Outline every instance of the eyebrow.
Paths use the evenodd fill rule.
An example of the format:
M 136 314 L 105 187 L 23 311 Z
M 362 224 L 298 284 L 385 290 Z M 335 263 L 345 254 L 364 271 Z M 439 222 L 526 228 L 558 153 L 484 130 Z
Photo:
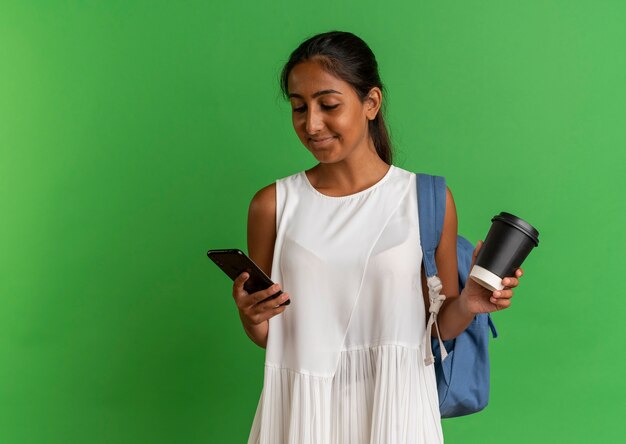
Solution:
M 336 93 L 337 94 L 343 94 L 335 90 L 330 89 L 326 90 L 323 90 L 315 92 L 312 96 L 312 98 L 315 98 L 321 95 L 328 94 Z M 302 98 L 302 96 L 298 94 L 294 93 L 290 93 L 288 98 L 294 97 L 298 98 Z

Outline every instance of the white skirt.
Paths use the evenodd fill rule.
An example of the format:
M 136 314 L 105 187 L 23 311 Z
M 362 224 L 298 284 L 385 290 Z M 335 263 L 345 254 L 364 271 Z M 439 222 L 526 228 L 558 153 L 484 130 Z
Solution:
M 336 374 L 331 377 L 320 377 L 265 365 L 264 386 L 248 440 L 248 444 L 413 444 L 432 444 L 443 443 L 443 438 L 434 371 L 434 366 L 424 367 L 422 349 L 393 343 L 371 347 L 342 351 Z

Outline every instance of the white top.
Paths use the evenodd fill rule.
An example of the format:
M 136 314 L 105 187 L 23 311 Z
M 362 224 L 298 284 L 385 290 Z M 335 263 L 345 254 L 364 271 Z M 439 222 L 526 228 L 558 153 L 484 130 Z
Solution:
M 385 176 L 373 186 L 352 195 L 337 197 L 326 196 L 314 189 L 303 171 L 276 181 L 277 231 L 271 278 L 290 294 L 291 303 L 283 313 L 270 319 L 263 388 L 248 443 L 283 444 L 443 443 L 434 366 L 425 366 L 423 348 L 426 315 L 421 286 L 421 260 L 415 174 L 392 165 Z

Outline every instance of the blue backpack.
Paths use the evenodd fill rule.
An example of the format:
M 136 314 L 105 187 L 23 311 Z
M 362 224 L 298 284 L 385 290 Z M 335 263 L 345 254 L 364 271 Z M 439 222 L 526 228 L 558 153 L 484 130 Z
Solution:
M 430 317 L 426 331 L 426 365 L 434 364 L 436 376 L 441 417 L 446 418 L 462 416 L 481 411 L 488 403 L 490 370 L 488 349 L 489 329 L 495 339 L 497 332 L 489 314 L 478 314 L 464 332 L 453 339 L 444 341 L 430 336 L 432 325 L 436 325 L 436 316 L 445 297 L 439 294 L 442 287 L 438 277 L 435 259 L 435 251 L 442 234 L 446 203 L 446 187 L 444 177 L 417 173 L 417 185 L 420 237 L 423 254 L 423 262 L 428 282 L 430 305 Z M 459 235 L 457 239 L 457 248 L 459 291 L 463 289 L 469 274 L 474 246 L 466 239 Z

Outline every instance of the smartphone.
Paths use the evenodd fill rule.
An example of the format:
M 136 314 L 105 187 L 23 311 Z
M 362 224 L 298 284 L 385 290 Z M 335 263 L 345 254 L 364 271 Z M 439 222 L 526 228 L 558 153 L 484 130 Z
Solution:
M 220 250 L 208 250 L 207 256 L 234 281 L 239 275 L 245 271 L 249 274 L 249 278 L 244 284 L 244 289 L 250 294 L 261 290 L 265 290 L 275 283 L 244 253 L 238 249 L 222 249 Z M 282 294 L 282 290 L 267 298 L 262 302 L 274 299 Z M 290 305 L 290 299 L 287 299 L 282 305 Z

